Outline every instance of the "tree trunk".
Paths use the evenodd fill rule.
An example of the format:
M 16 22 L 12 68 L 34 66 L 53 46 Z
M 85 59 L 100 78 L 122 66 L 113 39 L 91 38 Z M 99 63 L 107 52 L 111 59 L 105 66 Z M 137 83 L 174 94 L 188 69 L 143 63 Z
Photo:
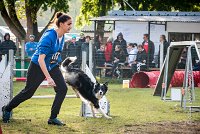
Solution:
M 105 21 L 98 21 L 97 24 L 97 34 L 101 36 L 103 39 L 104 35 L 104 31 Z
M 25 0 L 25 9 L 27 20 L 27 28 L 26 41 L 30 40 L 29 39 L 29 35 L 33 34 L 35 37 L 35 41 L 38 41 L 39 40 L 38 35 L 39 35 L 38 32 L 37 16 L 37 10 L 36 12 L 37 7 L 36 9 L 33 5 L 30 4 L 28 0 Z
M 20 22 L 16 14 L 15 5 L 15 1 L 11 0 L 6 0 L 8 4 L 9 3 L 10 4 L 6 7 L 8 7 L 8 11 L 9 15 L 12 20 L 13 24 L 15 25 L 17 29 L 21 34 L 21 35 L 25 36 L 26 34 L 26 32 Z
M 9 16 L 5 8 L 2 10 L 1 9 L 1 14 L 4 20 L 10 29 L 13 34 L 17 37 L 19 41 L 23 40 L 25 37 L 26 36 L 22 35 L 22 33 L 18 31 L 16 27 Z
M 107 12 L 106 8 L 105 10 L 107 3 L 105 3 L 109 1 L 105 0 L 100 0 L 99 3 L 100 12 L 99 10 L 99 16 L 105 16 L 106 14 L 106 10 Z M 101 36 L 103 40 L 104 35 L 104 31 L 105 21 L 98 21 L 97 24 L 97 34 Z
M 120 10 L 124 10 L 125 8 L 124 1 L 122 0 L 120 2 L 121 7 Z

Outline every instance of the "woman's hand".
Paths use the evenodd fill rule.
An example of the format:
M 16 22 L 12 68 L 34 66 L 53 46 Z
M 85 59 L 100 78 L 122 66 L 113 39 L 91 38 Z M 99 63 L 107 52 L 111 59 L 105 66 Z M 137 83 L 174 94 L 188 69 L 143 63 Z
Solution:
M 38 61 L 42 71 L 47 79 L 47 81 L 50 86 L 56 86 L 55 82 L 54 81 L 51 77 L 46 67 L 45 61 L 44 60 L 46 56 L 45 54 L 40 54 L 42 55 L 39 55 Z
M 56 85 L 54 81 L 51 77 L 47 77 L 47 81 L 49 85 L 55 87 Z

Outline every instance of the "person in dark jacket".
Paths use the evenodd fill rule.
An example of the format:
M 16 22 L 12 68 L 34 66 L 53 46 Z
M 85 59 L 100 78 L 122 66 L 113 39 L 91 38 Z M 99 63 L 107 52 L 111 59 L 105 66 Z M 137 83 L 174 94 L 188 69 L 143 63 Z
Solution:
M 90 36 L 86 36 L 86 42 L 83 43 L 81 47 L 82 52 L 83 51 L 86 51 L 87 55 L 86 56 L 86 64 L 89 65 L 89 43 L 91 39 L 91 37 Z
M 113 61 L 112 73 L 112 77 L 117 77 L 119 76 L 116 76 L 115 71 L 115 70 L 118 66 L 119 63 L 124 63 L 126 60 L 126 56 L 121 46 L 120 45 L 116 45 L 115 48 L 115 50 L 113 54 L 113 59 L 112 57 Z
M 68 54 L 67 53 L 68 57 L 75 57 L 76 55 L 77 59 L 75 63 L 72 64 L 76 67 L 79 68 L 81 63 L 81 47 L 76 41 L 76 36 L 72 36 L 72 38 L 71 43 L 70 41 L 68 48 L 68 52 L 67 50 Z
M 0 44 L 0 51 L 2 54 L 3 55 L 7 54 L 9 58 L 9 51 L 10 49 L 14 50 L 14 55 L 16 52 L 17 48 L 15 44 L 11 39 L 10 41 L 10 34 L 8 33 L 6 33 L 4 37 L 4 41 Z M 9 59 L 8 57 L 7 60 Z
M 143 47 L 143 45 L 138 45 L 138 50 L 136 60 L 133 62 L 132 67 L 132 72 L 133 74 L 138 71 L 143 70 L 147 69 L 146 68 L 147 56 L 146 52 Z
M 166 36 L 165 35 L 161 35 L 160 38 L 160 42 L 162 46 L 163 44 L 163 62 L 167 54 L 167 50 L 170 44 L 166 39 Z M 158 59 L 158 64 L 160 67 L 160 47 L 159 45 Z
M 94 45 L 96 50 L 100 49 L 100 47 L 102 44 L 102 37 L 99 35 L 97 35 L 96 34 L 95 39 Z
M 177 66 L 179 70 L 180 69 L 185 69 L 187 57 L 187 53 L 188 49 L 186 48 L 184 48 L 181 55 L 180 60 Z
M 104 45 L 101 45 L 99 50 L 97 50 L 96 54 L 95 58 L 96 56 L 96 65 L 100 67 L 103 67 L 105 64 L 105 57 L 104 52 L 105 48 Z
M 124 52 L 126 56 L 126 61 L 128 61 L 128 56 L 127 47 L 127 43 L 125 39 L 123 38 L 123 34 L 120 32 L 118 35 L 116 40 L 114 41 L 113 46 L 113 53 L 115 51 L 115 47 L 116 45 L 120 45 Z
M 144 40 L 142 43 L 144 49 L 147 55 L 147 64 L 149 63 L 153 63 L 152 62 L 154 59 L 154 55 L 155 47 L 153 42 L 149 39 L 149 35 L 148 34 L 144 34 L 143 38 Z
M 64 43 L 63 50 L 61 54 L 62 61 L 63 61 L 67 58 L 68 54 L 68 47 L 70 43 L 69 41 L 65 41 Z
M 85 36 L 83 32 L 81 32 L 80 35 L 80 37 L 78 41 L 82 43 L 86 42 L 85 41 Z

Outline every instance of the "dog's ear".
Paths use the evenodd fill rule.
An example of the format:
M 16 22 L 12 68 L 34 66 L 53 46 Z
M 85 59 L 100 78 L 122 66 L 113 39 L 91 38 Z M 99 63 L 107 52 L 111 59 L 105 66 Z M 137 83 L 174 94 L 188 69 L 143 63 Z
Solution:
M 108 81 L 103 84 L 107 86 L 108 86 Z
M 97 82 L 99 81 L 96 81 L 95 86 L 95 87 L 99 87 L 100 85 L 101 84 Z
M 62 63 L 63 68 L 64 67 L 68 66 L 71 61 L 69 58 L 66 58 Z

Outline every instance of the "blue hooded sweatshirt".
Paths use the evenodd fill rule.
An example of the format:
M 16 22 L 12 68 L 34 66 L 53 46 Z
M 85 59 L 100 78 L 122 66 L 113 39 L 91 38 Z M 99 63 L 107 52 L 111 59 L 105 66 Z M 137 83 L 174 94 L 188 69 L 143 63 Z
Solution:
M 61 57 L 61 53 L 64 45 L 64 36 L 60 38 L 61 40 L 59 41 L 59 38 L 56 31 L 53 29 L 48 29 L 43 35 L 38 43 L 37 49 L 32 57 L 31 61 L 36 64 L 39 65 L 38 59 L 40 54 L 45 54 L 46 56 L 44 60 L 48 71 L 49 71 L 56 66 L 62 61 Z
M 27 42 L 25 45 L 25 50 L 28 57 L 32 57 L 32 56 L 36 50 L 37 44 L 37 42 Z

